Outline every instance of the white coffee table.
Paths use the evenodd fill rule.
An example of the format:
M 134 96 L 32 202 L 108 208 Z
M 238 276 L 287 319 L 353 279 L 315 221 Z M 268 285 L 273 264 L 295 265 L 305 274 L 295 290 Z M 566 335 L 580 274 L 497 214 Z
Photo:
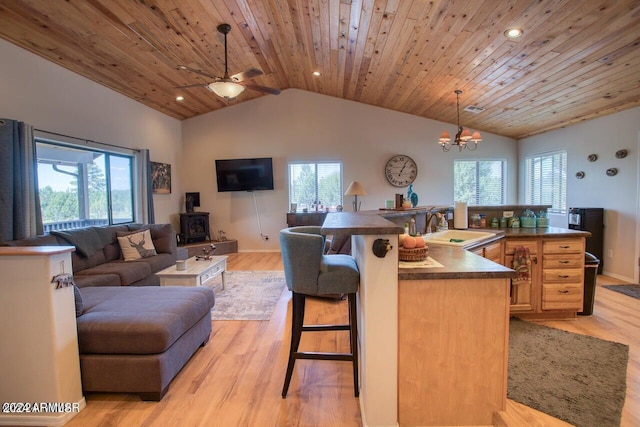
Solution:
M 223 291 L 225 287 L 225 278 L 226 264 L 228 256 L 223 255 L 219 256 L 212 256 L 210 260 L 200 260 L 193 257 L 186 260 L 186 270 L 177 270 L 175 265 L 167 268 L 156 273 L 160 280 L 160 286 L 206 286 L 216 277 L 221 276 Z

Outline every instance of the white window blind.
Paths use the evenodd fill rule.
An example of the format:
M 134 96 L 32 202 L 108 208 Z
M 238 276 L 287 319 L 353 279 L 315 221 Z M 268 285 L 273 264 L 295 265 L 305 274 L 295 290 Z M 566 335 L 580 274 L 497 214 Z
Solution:
M 500 205 L 505 204 L 506 183 L 505 178 L 506 160 L 502 159 L 492 160 L 482 159 L 484 160 L 454 160 L 454 200 L 467 202 L 468 205 Z
M 337 205 L 342 205 L 342 167 L 341 163 L 333 162 L 320 162 L 316 163 L 289 163 L 289 202 L 297 204 L 298 211 L 305 208 L 310 209 L 317 204 L 335 210 Z
M 542 204 L 553 205 L 548 211 L 558 213 L 566 213 L 566 197 L 567 155 L 566 151 L 559 151 L 525 158 L 525 173 L 526 187 L 525 191 L 527 204 Z

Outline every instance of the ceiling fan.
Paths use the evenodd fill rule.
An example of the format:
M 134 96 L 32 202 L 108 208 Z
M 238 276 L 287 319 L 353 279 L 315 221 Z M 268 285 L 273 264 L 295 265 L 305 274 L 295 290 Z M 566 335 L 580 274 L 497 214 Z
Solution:
M 200 70 L 183 65 L 179 65 L 178 69 L 195 73 L 214 80 L 212 82 L 180 86 L 176 88 L 188 88 L 202 86 L 206 87 L 210 91 L 227 100 L 233 99 L 245 90 L 245 88 L 269 94 L 278 95 L 281 90 L 249 83 L 245 81 L 263 74 L 261 70 L 255 68 L 251 68 L 242 72 L 229 76 L 227 65 L 227 35 L 231 29 L 231 25 L 225 23 L 218 26 L 217 30 L 224 35 L 224 51 L 225 55 L 224 62 L 225 69 L 223 77 L 219 77 L 208 74 Z

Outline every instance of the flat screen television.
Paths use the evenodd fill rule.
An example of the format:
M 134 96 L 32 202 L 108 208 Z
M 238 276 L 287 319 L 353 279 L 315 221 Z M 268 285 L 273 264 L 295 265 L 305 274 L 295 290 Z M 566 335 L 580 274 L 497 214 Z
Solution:
M 230 159 L 216 160 L 216 172 L 218 192 L 246 191 L 263 190 L 274 190 L 272 158 L 249 158 L 247 159 Z

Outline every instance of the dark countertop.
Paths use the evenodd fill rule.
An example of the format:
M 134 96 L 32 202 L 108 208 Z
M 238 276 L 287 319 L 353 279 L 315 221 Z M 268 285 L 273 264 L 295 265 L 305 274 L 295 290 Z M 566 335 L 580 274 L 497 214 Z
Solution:
M 505 232 L 505 238 L 522 237 L 540 237 L 551 238 L 574 237 L 588 237 L 592 234 L 590 232 L 578 230 L 561 228 L 559 227 L 547 227 L 543 228 L 510 228 L 498 229 Z
M 429 245 L 429 256 L 444 266 L 431 268 L 399 268 L 398 280 L 453 279 L 504 278 L 515 277 L 516 273 L 511 269 L 498 264 L 470 252 L 473 249 L 504 238 L 549 238 L 588 237 L 590 233 L 584 231 L 554 227 L 547 227 L 543 228 L 521 228 L 483 229 L 468 229 L 474 231 L 487 231 L 496 233 L 496 236 L 477 243 L 464 249 L 463 248 L 433 244 Z
M 587 237 L 591 235 L 590 232 L 578 230 L 568 229 L 557 227 L 546 227 L 544 228 L 497 228 L 473 229 L 469 228 L 470 231 L 484 231 L 496 233 L 495 237 L 490 238 L 467 247 L 464 249 L 471 250 L 476 248 L 498 240 L 502 238 L 512 239 L 513 238 L 555 238 L 578 237 Z
M 404 232 L 404 228 L 387 220 L 375 213 L 369 211 L 365 212 L 350 212 L 328 213 L 321 228 L 321 233 L 326 235 L 335 234 L 368 235 L 389 234 L 400 234 Z
M 503 278 L 511 278 L 516 276 L 516 271 L 491 261 L 462 248 L 447 246 L 429 245 L 429 256 L 443 265 L 443 267 L 423 268 L 399 268 L 398 280 L 425 280 L 448 279 L 480 279 Z
M 517 274 L 511 269 L 472 253 L 468 250 L 504 238 L 539 238 L 586 237 L 591 234 L 584 231 L 552 227 L 546 228 L 534 228 L 472 229 L 478 231 L 490 231 L 497 235 L 465 249 L 457 247 L 434 245 L 429 245 L 429 256 L 440 263 L 444 267 L 422 268 L 399 268 L 398 280 L 462 279 L 512 278 Z M 350 212 L 328 213 L 320 231 L 325 235 L 334 234 L 368 235 L 389 234 L 400 234 L 404 232 L 404 228 L 386 219 L 378 211 Z M 396 212 L 405 215 L 409 210 Z M 414 212 L 422 210 L 418 207 Z M 387 210 L 383 213 L 392 213 Z

